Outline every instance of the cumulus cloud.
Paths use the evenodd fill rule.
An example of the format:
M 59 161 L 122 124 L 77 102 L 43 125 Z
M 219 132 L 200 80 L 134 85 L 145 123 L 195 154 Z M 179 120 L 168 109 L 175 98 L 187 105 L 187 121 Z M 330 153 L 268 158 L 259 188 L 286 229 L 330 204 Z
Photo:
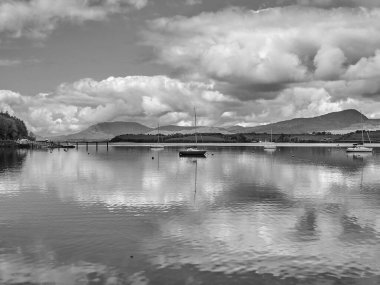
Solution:
M 366 57 L 361 58 L 356 64 L 349 66 L 349 67 L 346 72 L 345 76 L 348 80 L 353 79 L 373 79 L 371 78 L 379 79 L 380 77 L 380 49 L 376 51 L 375 56 L 366 58 Z
M 318 52 L 314 58 L 314 64 L 316 68 L 315 73 L 315 77 L 319 79 L 326 80 L 332 80 L 339 79 L 343 72 L 343 65 L 346 61 L 346 57 L 340 48 L 334 47 L 335 48 L 327 47 L 321 47 Z
M 78 131 L 98 122 L 121 120 L 130 121 L 137 121 L 142 123 L 151 124 L 159 119 L 162 124 L 173 124 L 178 123 L 191 124 L 193 117 L 193 107 L 196 106 L 201 122 L 207 118 L 207 122 L 216 122 L 221 114 L 222 110 L 221 106 L 234 103 L 233 99 L 213 89 L 213 84 L 190 81 L 184 82 L 164 76 L 147 77 L 143 76 L 131 76 L 127 77 L 111 77 L 101 81 L 96 81 L 92 79 L 83 79 L 73 83 L 61 84 L 54 93 L 48 94 L 39 94 L 35 96 L 24 96 L 18 93 L 6 90 L 0 91 L 1 109 L 16 113 L 25 120 L 33 131 L 46 135 Z
M 161 18 L 151 21 L 143 36 L 144 43 L 153 48 L 158 63 L 171 67 L 178 78 L 215 82 L 215 90 L 228 95 L 245 104 L 234 109 L 226 108 L 220 121 L 244 124 L 256 124 L 284 119 L 290 114 L 304 116 L 320 115 L 324 113 L 357 106 L 360 99 L 365 104 L 370 104 L 370 100 L 376 100 L 379 90 L 380 11 L 373 1 L 360 2 L 368 8 L 357 7 L 359 2 L 352 1 L 350 8 L 344 7 L 325 9 L 304 6 L 329 6 L 333 2 L 328 0 L 310 1 L 293 2 L 298 5 L 251 11 L 240 8 L 230 8 L 216 12 L 203 13 L 192 17 L 177 16 L 170 18 Z M 280 115 L 272 110 L 268 103 L 280 106 L 276 102 L 283 104 L 285 109 Z M 372 114 L 376 111 L 371 107 L 365 108 Z
M 380 108 L 380 103 L 368 97 L 360 101 L 348 96 L 340 96 L 333 92 L 345 94 L 347 90 L 353 91 L 362 89 L 364 84 L 354 80 L 355 85 L 349 86 L 343 82 L 331 82 L 325 86 L 306 87 L 294 86 L 280 91 L 277 96 L 271 99 L 259 99 L 242 101 L 218 91 L 216 85 L 211 82 L 183 81 L 165 76 L 130 76 L 126 77 L 112 77 L 99 81 L 91 79 L 82 79 L 75 82 L 62 84 L 53 93 L 28 96 L 7 90 L 0 90 L 0 110 L 7 111 L 20 117 L 26 122 L 29 129 L 41 135 L 51 135 L 78 132 L 98 122 L 111 121 L 135 121 L 154 127 L 159 119 L 161 125 L 173 124 L 184 125 L 193 125 L 193 108 L 197 106 L 198 121 L 200 125 L 217 126 L 226 126 L 238 124 L 246 126 L 250 126 L 299 117 L 309 117 L 350 108 L 359 108 L 367 115 L 372 117 L 377 116 Z M 374 88 L 380 88 L 378 83 Z
M 279 7 L 256 11 L 250 11 L 238 8 L 230 8 L 214 13 L 204 13 L 191 17 L 178 16 L 170 18 L 160 18 L 149 22 L 147 30 L 142 34 L 142 41 L 154 51 L 157 62 L 169 66 L 176 78 L 165 76 L 144 76 L 110 77 L 104 80 L 82 79 L 75 82 L 62 84 L 52 93 L 26 96 L 10 91 L 0 91 L 2 108 L 20 115 L 34 131 L 43 134 L 54 134 L 78 131 L 98 122 L 119 120 L 134 121 L 154 126 L 159 118 L 161 124 L 192 124 L 193 107 L 197 106 L 200 124 L 224 126 L 233 124 L 254 125 L 289 119 L 299 116 L 309 117 L 349 108 L 357 108 L 371 117 L 376 116 L 380 107 L 380 16 L 380 8 L 342 8 L 324 9 L 299 6 Z M 146 1 L 85 1 L 86 11 L 96 11 L 85 17 L 74 18 L 81 13 L 67 12 L 71 9 L 82 11 L 78 1 L 69 0 L 61 19 L 69 18 L 73 20 L 101 19 L 114 12 L 115 7 L 140 8 L 146 5 Z M 12 30 L 25 32 L 28 22 L 22 21 L 20 25 Z M 22 6 L 45 2 L 41 0 L 33 0 L 28 2 L 16 2 Z M 0 29 L 4 30 L 4 26 L 0 17 Z
M 241 86 L 250 86 L 254 92 L 256 86 L 269 85 L 310 81 L 316 79 L 338 79 L 343 72 L 345 67 L 354 64 L 359 60 L 373 55 L 376 49 L 380 47 L 380 10 L 359 10 L 345 9 L 323 10 L 312 8 L 289 7 L 268 9 L 264 11 L 254 12 L 233 8 L 214 13 L 204 13 L 190 18 L 180 17 L 158 19 L 151 22 L 150 30 L 145 33 L 145 44 L 155 47 L 158 61 L 180 71 L 187 76 L 212 79 L 221 82 Z
M 90 20 L 96 21 L 105 19 L 109 14 L 118 13 L 124 13 L 132 9 L 140 9 L 147 5 L 147 0 L 53 0 L 6 0 L 0 2 L 0 33 L 4 33 L 13 37 L 20 37 L 24 36 L 32 38 L 43 38 L 56 28 L 59 22 L 64 21 L 78 23 Z

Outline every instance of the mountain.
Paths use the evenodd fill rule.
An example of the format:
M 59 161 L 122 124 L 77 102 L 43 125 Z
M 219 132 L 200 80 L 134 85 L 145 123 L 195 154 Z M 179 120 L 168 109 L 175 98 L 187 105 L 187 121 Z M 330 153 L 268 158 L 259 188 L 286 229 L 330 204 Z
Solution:
M 214 133 L 229 134 L 233 134 L 227 130 L 223 128 L 216 127 L 212 127 L 200 126 L 196 128 L 194 127 L 185 127 L 169 125 L 170 126 L 166 126 L 160 127 L 159 131 L 161 135 L 165 135 L 184 134 L 191 134 L 195 133 L 195 129 L 197 133 Z M 154 129 L 154 130 L 148 132 L 145 134 L 152 135 L 157 135 L 158 131 L 158 129 Z
M 321 116 L 309 118 L 297 118 L 290 120 L 282 121 L 271 124 L 252 127 L 247 127 L 235 126 L 227 128 L 211 127 L 200 126 L 196 128 L 198 133 L 220 133 L 226 135 L 238 133 L 270 133 L 271 131 L 276 134 L 284 133 L 285 134 L 297 134 L 317 132 L 321 132 L 325 131 L 335 133 L 346 133 L 358 130 L 363 127 L 368 130 L 380 130 L 380 119 L 370 119 L 356 110 L 350 109 L 344 111 L 329 113 Z M 69 135 L 50 138 L 52 140 L 58 141 L 103 140 L 108 140 L 120 135 L 129 134 L 155 135 L 159 132 L 157 128 L 153 129 L 138 123 L 132 122 L 106 122 L 94 125 L 81 132 Z M 195 127 L 169 125 L 160 127 L 160 134 L 165 135 L 171 135 L 179 133 L 184 135 L 193 134 L 195 131 Z
M 346 132 L 354 131 L 362 128 L 362 121 L 365 126 L 371 126 L 371 129 L 380 129 L 380 120 L 373 120 L 369 119 L 358 111 L 353 109 L 349 109 L 343 111 L 330 113 L 320 116 L 309 118 L 298 118 L 265 125 L 240 129 L 240 132 L 245 133 L 255 132 L 258 133 L 270 132 L 277 133 L 296 134 L 327 131 L 328 132 L 337 132 L 341 131 Z
M 232 133 L 241 133 L 245 132 L 245 130 L 246 128 L 242 126 L 237 125 L 235 126 L 227 127 L 226 130 Z
M 103 122 L 92 126 L 80 132 L 73 134 L 63 136 L 59 136 L 50 138 L 52 140 L 58 141 L 93 140 L 108 140 L 116 136 L 124 134 L 142 134 L 148 132 L 153 129 L 138 123 L 134 122 Z

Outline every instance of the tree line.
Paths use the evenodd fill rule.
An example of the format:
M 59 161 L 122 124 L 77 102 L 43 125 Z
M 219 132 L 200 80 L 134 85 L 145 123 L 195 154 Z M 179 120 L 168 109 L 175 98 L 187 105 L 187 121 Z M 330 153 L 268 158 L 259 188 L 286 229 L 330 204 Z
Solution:
M 24 122 L 18 118 L 14 116 L 12 116 L 7 112 L 0 112 L 0 139 L 3 140 L 15 140 L 24 138 L 28 138 L 28 131 Z

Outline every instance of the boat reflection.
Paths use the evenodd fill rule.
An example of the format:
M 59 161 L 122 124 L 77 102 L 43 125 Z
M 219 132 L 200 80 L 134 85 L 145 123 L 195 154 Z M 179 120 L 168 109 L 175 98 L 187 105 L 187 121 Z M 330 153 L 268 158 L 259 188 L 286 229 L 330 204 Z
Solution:
M 354 160 L 360 160 L 362 161 L 367 160 L 372 157 L 373 157 L 373 153 L 371 152 L 367 153 L 363 152 L 364 153 L 347 153 L 347 157 L 349 157 L 353 159 Z

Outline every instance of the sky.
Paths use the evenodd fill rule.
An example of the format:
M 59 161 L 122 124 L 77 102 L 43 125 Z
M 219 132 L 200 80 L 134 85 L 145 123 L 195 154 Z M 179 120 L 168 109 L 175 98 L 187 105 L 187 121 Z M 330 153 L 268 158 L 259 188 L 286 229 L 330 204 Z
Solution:
M 380 1 L 374 0 L 134 0 L 0 0 L 0 111 L 6 111 L 24 120 L 29 130 L 43 136 L 75 133 L 102 121 L 134 121 L 153 127 L 159 125 L 192 125 L 196 106 L 198 125 L 226 127 L 235 125 L 253 126 L 300 117 L 311 117 L 352 108 L 359 110 L 370 118 L 380 118 Z

